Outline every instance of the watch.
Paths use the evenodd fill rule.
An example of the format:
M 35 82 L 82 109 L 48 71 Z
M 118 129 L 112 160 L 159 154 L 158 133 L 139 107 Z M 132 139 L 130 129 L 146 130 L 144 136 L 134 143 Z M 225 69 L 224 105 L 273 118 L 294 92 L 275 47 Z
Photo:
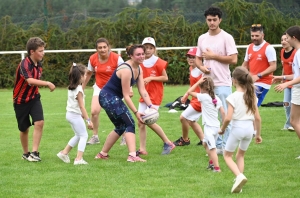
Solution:
M 259 73 L 257 74 L 258 78 L 262 78 L 262 77 L 261 73 Z

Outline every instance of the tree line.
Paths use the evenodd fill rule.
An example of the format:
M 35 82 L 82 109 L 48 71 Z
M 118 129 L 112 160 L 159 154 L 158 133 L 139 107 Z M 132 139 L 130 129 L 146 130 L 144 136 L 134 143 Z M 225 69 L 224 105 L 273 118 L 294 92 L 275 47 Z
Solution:
M 113 48 L 123 48 L 133 43 L 141 43 L 143 38 L 147 36 L 151 36 L 155 38 L 156 42 L 159 47 L 181 46 L 196 46 L 199 35 L 208 31 L 206 23 L 200 20 L 193 22 L 189 21 L 181 12 L 165 11 L 158 9 L 128 7 L 113 16 L 101 18 L 90 17 L 86 18 L 79 18 L 71 22 L 69 29 L 64 29 L 59 25 L 55 23 L 49 23 L 46 31 L 43 22 L 36 22 L 25 28 L 17 23 L 13 22 L 11 16 L 5 16 L 0 19 L 0 51 L 12 51 L 25 50 L 25 46 L 29 37 L 38 36 L 45 40 L 47 44 L 46 50 L 71 49 L 94 49 L 96 38 L 104 37 L 109 40 Z M 282 34 L 288 27 L 299 23 L 299 19 L 293 16 L 284 14 L 280 11 L 272 4 L 266 1 L 259 3 L 255 3 L 242 0 L 226 0 L 213 5 L 220 7 L 224 13 L 224 17 L 220 27 L 234 36 L 237 45 L 245 45 L 251 43 L 250 34 L 250 25 L 256 23 L 261 23 L 265 28 L 265 38 L 270 44 L 279 43 Z M 45 55 L 44 62 L 44 69 L 43 78 L 55 83 L 58 86 L 66 86 L 68 82 L 66 76 L 73 62 L 80 62 L 86 64 L 91 53 L 50 53 Z M 166 51 L 159 51 L 158 55 L 170 63 L 167 69 L 170 84 L 184 84 L 188 83 L 188 70 L 185 56 L 186 50 L 168 50 Z M 20 60 L 20 55 L 1 55 L 0 64 L 0 88 L 12 87 L 16 68 Z M 245 49 L 239 49 L 239 65 L 244 59 Z M 278 61 L 278 72 L 281 73 L 280 64 Z M 123 59 L 128 60 L 125 54 L 122 54 Z M 82 1 L 63 1 L 73 3 Z

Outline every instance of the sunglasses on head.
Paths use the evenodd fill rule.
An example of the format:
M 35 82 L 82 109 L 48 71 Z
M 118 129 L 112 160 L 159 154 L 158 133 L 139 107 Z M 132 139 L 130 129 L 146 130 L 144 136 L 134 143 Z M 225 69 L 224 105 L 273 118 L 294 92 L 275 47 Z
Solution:
M 263 29 L 263 26 L 260 24 L 252 24 L 251 26 L 251 30 L 254 31 L 258 31 L 259 29 L 259 31 Z
M 252 24 L 251 28 L 252 26 L 252 28 L 255 27 L 262 27 L 262 25 L 260 24 Z

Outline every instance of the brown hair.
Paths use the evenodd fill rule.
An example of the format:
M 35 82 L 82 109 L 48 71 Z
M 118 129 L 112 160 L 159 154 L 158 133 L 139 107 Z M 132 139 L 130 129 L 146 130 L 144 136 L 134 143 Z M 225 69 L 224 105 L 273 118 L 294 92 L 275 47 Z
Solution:
M 252 77 L 251 76 L 246 68 L 240 66 L 235 68 L 232 74 L 232 77 L 238 84 L 240 86 L 244 89 L 245 89 L 244 97 L 244 101 L 247 107 L 247 114 L 249 111 L 253 114 L 255 114 L 256 106 L 257 106 L 256 101 L 255 89 Z
M 69 84 L 68 88 L 69 90 L 73 90 L 77 88 L 77 86 L 81 84 L 81 82 L 80 81 L 82 76 L 85 75 L 86 70 L 86 66 L 80 63 L 73 63 L 73 65 L 70 70 L 69 75 Z
M 296 26 L 292 26 L 288 28 L 286 32 L 290 37 L 295 37 L 299 42 L 300 40 L 300 26 L 294 25 Z
M 203 91 L 204 90 L 209 94 L 212 99 L 212 102 L 216 108 L 217 102 L 217 101 L 215 97 L 214 88 L 214 83 L 211 77 L 205 77 L 204 81 L 200 84 L 200 87 Z
M 45 43 L 41 38 L 37 37 L 32 37 L 27 41 L 26 48 L 27 52 L 30 57 L 30 52 L 31 50 L 35 51 L 36 50 L 40 47 L 45 47 L 46 45 Z
M 126 52 L 128 56 L 132 56 L 134 53 L 135 49 L 140 48 L 142 48 L 144 51 L 145 53 L 145 46 L 140 44 L 136 44 L 132 45 L 126 47 Z
M 103 38 L 98 38 L 96 42 L 96 46 L 95 44 L 96 50 L 99 43 L 106 43 L 109 48 L 110 46 L 110 45 L 107 39 Z

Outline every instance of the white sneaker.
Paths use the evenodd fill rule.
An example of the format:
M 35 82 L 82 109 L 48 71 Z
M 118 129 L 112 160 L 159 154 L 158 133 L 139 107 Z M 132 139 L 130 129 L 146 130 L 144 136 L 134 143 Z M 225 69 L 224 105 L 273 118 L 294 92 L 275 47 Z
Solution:
M 290 131 L 294 131 L 294 129 L 291 125 L 291 127 L 288 127 L 289 132 Z
M 61 150 L 57 155 L 57 157 L 61 159 L 62 161 L 66 163 L 70 163 L 70 161 L 69 156 L 62 153 L 61 154 Z
M 247 181 L 247 179 L 242 173 L 240 174 L 236 177 L 235 182 L 232 188 L 231 193 L 240 193 L 242 188 Z
M 84 159 L 83 161 L 83 157 L 81 160 L 76 160 L 75 158 L 74 163 L 74 165 L 84 165 L 88 164 Z
M 121 145 L 126 145 L 126 141 L 124 136 L 121 137 L 120 145 L 123 146 Z
M 299 156 L 294 159 L 300 159 L 300 156 Z
M 99 144 L 100 142 L 99 138 L 93 135 L 89 140 L 87 143 L 88 145 Z
M 221 148 L 222 149 L 218 148 L 216 149 L 217 155 L 223 155 L 223 149 Z

